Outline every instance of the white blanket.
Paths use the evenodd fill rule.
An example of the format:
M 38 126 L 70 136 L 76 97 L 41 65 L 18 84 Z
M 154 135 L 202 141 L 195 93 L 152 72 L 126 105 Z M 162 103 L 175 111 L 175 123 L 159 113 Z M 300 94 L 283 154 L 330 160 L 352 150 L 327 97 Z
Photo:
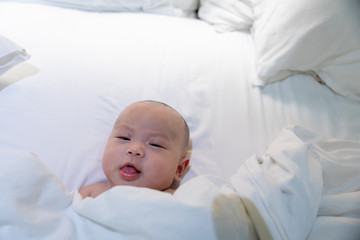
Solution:
M 82 199 L 78 192 L 68 192 L 64 186 L 34 155 L 24 152 L 8 150 L 0 150 L 0 191 L 1 195 L 0 208 L 0 239 L 184 239 L 270 239 L 298 239 L 331 237 L 332 230 L 341 234 L 341 239 L 357 239 L 360 233 L 360 204 L 359 200 L 360 186 L 360 143 L 348 141 L 322 140 L 315 135 L 298 127 L 290 127 L 282 131 L 280 135 L 269 148 L 265 157 L 253 156 L 228 180 L 210 176 L 197 177 L 183 184 L 173 195 L 149 189 L 122 186 L 113 188 L 94 199 L 90 198 Z

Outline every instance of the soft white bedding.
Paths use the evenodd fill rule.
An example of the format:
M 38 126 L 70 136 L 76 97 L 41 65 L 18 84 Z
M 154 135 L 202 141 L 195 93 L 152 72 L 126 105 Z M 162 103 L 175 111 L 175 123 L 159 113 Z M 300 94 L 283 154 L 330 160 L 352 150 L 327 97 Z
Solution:
M 123 107 L 134 101 L 142 99 L 153 99 L 167 102 L 178 110 L 186 119 L 190 125 L 194 147 L 190 171 L 185 180 L 200 174 L 211 174 L 223 177 L 231 176 L 246 158 L 255 153 L 263 153 L 267 146 L 283 127 L 292 124 L 299 124 L 320 134 L 341 138 L 360 140 L 360 105 L 356 102 L 335 94 L 325 86 L 318 84 L 311 76 L 297 75 L 262 89 L 251 86 L 251 80 L 255 77 L 253 44 L 251 35 L 246 32 L 216 33 L 211 25 L 199 20 L 144 14 L 114 13 L 102 14 L 23 3 L 0 3 L 0 28 L 2 33 L 22 46 L 33 56 L 28 62 L 33 68 L 31 75 L 1 91 L 0 98 L 0 116 L 7 116 L 0 118 L 0 142 L 2 146 L 15 147 L 36 153 L 70 190 L 105 179 L 100 166 L 103 148 L 114 121 Z
M 310 0 L 294 0 L 290 1 L 272 0 L 200 0 L 200 5 L 198 16 L 202 19 L 214 25 L 217 30 L 225 32 L 232 31 L 250 30 L 255 44 L 256 72 L 258 77 L 252 80 L 253 84 L 264 86 L 273 82 L 280 81 L 291 75 L 302 73 L 312 74 L 322 81 L 335 92 L 344 96 L 360 101 L 360 47 L 360 30 L 359 26 L 360 18 L 360 2 L 356 0 L 319 0 L 315 2 Z
M 0 148 L 33 152 L 59 180 L 55 180 L 48 170 L 43 171 L 56 194 L 41 193 L 47 186 L 34 192 L 24 191 L 34 197 L 21 202 L 28 206 L 44 202 L 44 206 L 57 197 L 65 200 L 54 205 L 62 214 L 45 215 L 46 223 L 61 223 L 60 228 L 54 224 L 54 231 L 39 232 L 40 238 L 49 234 L 56 234 L 58 229 L 81 229 L 78 238 L 86 237 L 86 231 L 94 235 L 109 231 L 94 222 L 113 225 L 102 215 L 93 216 L 89 206 L 106 199 L 100 198 L 95 201 L 78 201 L 73 191 L 85 185 L 106 180 L 101 168 L 101 158 L 108 135 L 119 112 L 129 103 L 143 99 L 153 99 L 169 103 L 184 116 L 190 127 L 193 144 L 191 167 L 178 194 L 189 191 L 193 197 L 179 204 L 186 207 L 198 201 L 207 206 L 198 216 L 204 218 L 204 229 L 212 229 L 208 233 L 210 238 L 223 233 L 238 235 L 238 226 L 246 223 L 248 218 L 239 218 L 229 216 L 228 212 L 240 211 L 233 197 L 216 199 L 219 214 L 214 217 L 208 203 L 215 197 L 206 197 L 207 201 L 199 200 L 202 192 L 192 190 L 193 184 L 205 182 L 213 187 L 210 193 L 218 194 L 221 185 L 232 176 L 239 176 L 236 171 L 250 165 L 250 171 L 267 171 L 263 163 L 259 168 L 255 163 L 263 158 L 253 158 L 245 163 L 254 153 L 261 157 L 283 127 L 294 124 L 302 126 L 313 131 L 318 135 L 344 139 L 357 145 L 360 140 L 360 103 L 336 93 L 329 88 L 316 82 L 312 76 L 298 74 L 261 88 L 253 86 L 253 82 L 258 80 L 256 69 L 256 48 L 251 32 L 247 30 L 219 33 L 212 26 L 200 20 L 142 13 L 96 13 L 41 5 L 0 1 L 0 33 L 23 47 L 32 56 L 29 60 L 16 66 L 0 76 Z M 296 221 L 304 224 L 296 227 L 295 232 L 305 229 L 301 234 L 308 232 L 311 222 L 313 227 L 308 239 L 356 239 L 354 229 L 359 229 L 358 188 L 358 165 L 359 158 L 355 156 L 354 164 L 342 171 L 325 176 L 326 181 L 316 220 L 309 222 L 301 220 L 302 214 Z M 295 218 L 286 215 L 291 213 L 276 205 L 267 206 L 256 199 L 267 198 L 266 189 L 256 184 L 260 191 L 245 192 L 245 184 L 253 185 L 248 174 L 236 194 L 255 197 L 250 202 L 255 203 L 270 230 L 260 233 L 264 222 L 256 220 L 256 214 L 250 217 L 259 234 L 270 234 L 286 238 Z M 40 227 L 33 226 L 28 214 L 34 214 L 30 208 L 29 212 L 18 212 L 24 219 L 18 221 L 9 214 L 1 215 L 3 221 L 7 220 L 16 226 L 32 226 L 34 235 Z M 298 197 L 313 201 L 309 219 L 314 219 L 317 198 L 312 196 L 308 199 L 306 193 Z M 333 145 L 331 141 L 324 145 L 316 144 L 327 152 L 335 147 L 345 146 L 340 141 Z M 335 150 L 331 153 L 348 161 L 344 154 L 349 152 Z M 217 177 L 192 181 L 194 177 L 205 174 Z M 338 74 L 336 80 L 357 78 L 355 74 L 348 72 L 350 78 Z M 265 214 L 278 213 L 278 222 Z M 264 181 L 258 184 L 273 183 L 276 188 L 284 183 Z M 128 188 L 115 190 L 108 194 L 114 196 Z M 237 0 L 222 4 L 223 11 Z M 10 225 L 4 225 L 0 231 L 12 231 Z M 313 138 L 313 134 L 305 134 L 302 139 Z M 142 193 L 152 195 L 153 191 L 141 190 Z M 265 190 L 262 196 L 250 195 Z M 285 200 L 280 197 L 279 201 L 291 202 L 292 198 Z M 222 207 L 228 205 L 235 207 L 230 210 Z M 210 4 L 208 10 L 219 5 Z M 8 198 L 17 197 L 18 191 Z M 249 212 L 251 206 L 243 204 Z M 252 172 L 258 180 L 262 177 Z M 285 177 L 286 173 L 281 173 L 279 177 Z M 289 187 L 281 192 L 288 193 Z M 292 189 L 302 189 L 298 185 Z M 185 234 L 198 234 L 193 231 Z M 286 210 L 292 210 L 291 204 Z M 227 27 L 218 25 L 223 30 Z
M 173 16 L 188 17 L 194 18 L 196 16 L 195 12 L 198 6 L 198 0 L 139 0 L 135 1 L 129 0 L 81 0 L 77 1 L 69 0 L 14 0 L 17 2 L 34 3 L 57 6 L 60 7 L 75 9 L 83 11 L 106 12 L 141 12 Z M 8 0 L 0 0 L 3 1 L 10 1 Z
M 344 224 L 335 226 L 336 237 L 328 234 L 327 239 L 357 239 L 359 232 L 360 201 L 358 197 L 360 192 L 360 142 L 320 138 L 312 133 L 295 126 L 283 130 L 271 145 L 263 157 L 253 156 L 228 180 L 212 176 L 199 176 L 182 185 L 173 195 L 149 189 L 124 186 L 114 188 L 95 198 L 82 198 L 77 191 L 69 192 L 66 188 L 33 154 L 11 150 L 0 150 L 0 165 L 3 170 L 0 174 L 0 187 L 3 197 L 0 203 L 0 237 L 6 239 L 93 239 L 99 237 L 109 239 L 221 239 L 233 236 L 245 239 L 304 239 L 310 234 L 310 239 L 317 239 L 316 231 L 311 233 L 315 222 L 321 227 L 324 221 L 333 222 L 340 220 Z

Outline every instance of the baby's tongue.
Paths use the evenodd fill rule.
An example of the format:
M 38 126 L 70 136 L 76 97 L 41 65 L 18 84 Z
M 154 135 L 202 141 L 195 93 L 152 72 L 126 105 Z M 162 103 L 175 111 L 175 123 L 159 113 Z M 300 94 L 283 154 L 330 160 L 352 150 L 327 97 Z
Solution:
M 122 171 L 127 174 L 134 174 L 139 173 L 139 171 L 133 167 L 131 166 L 126 166 L 122 168 Z

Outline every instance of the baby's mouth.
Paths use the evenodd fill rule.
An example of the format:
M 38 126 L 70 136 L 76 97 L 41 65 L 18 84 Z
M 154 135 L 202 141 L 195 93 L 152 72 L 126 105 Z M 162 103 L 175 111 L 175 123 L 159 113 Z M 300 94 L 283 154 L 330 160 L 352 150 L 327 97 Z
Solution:
M 134 166 L 131 164 L 126 164 L 122 166 L 119 171 L 120 175 L 126 180 L 134 180 L 139 176 L 141 172 Z

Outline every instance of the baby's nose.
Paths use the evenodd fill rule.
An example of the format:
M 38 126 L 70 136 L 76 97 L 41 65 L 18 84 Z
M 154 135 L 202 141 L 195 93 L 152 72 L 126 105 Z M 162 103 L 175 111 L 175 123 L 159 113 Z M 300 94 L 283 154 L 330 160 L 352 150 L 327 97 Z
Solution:
M 130 155 L 137 157 L 144 157 L 144 152 L 141 146 L 139 145 L 141 144 L 132 144 L 129 148 L 127 152 Z

